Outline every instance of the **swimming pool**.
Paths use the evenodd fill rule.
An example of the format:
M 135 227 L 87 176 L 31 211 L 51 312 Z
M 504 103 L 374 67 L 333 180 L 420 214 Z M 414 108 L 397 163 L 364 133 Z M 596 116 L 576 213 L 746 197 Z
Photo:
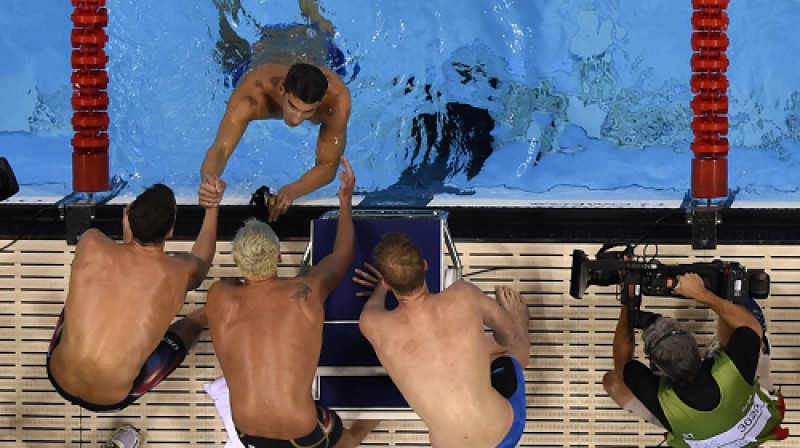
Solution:
M 322 12 L 336 27 L 335 41 L 345 54 L 350 75 L 358 63 L 358 75 L 347 77 L 353 100 L 346 153 L 355 167 L 360 193 L 375 203 L 496 205 L 513 203 L 525 206 L 679 204 L 690 187 L 690 70 L 691 1 L 567 0 L 557 2 L 450 0 L 411 1 L 401 4 L 384 0 L 322 1 Z M 243 39 L 253 43 L 262 26 L 302 22 L 296 0 L 175 0 L 161 4 L 131 0 L 109 0 L 109 41 L 111 172 L 129 182 L 121 196 L 131 196 L 153 182 L 167 182 L 180 196 L 194 197 L 203 155 L 212 140 L 232 87 L 218 53 L 221 18 Z M 730 3 L 730 120 L 729 187 L 737 192 L 735 204 L 782 207 L 800 201 L 798 160 L 800 119 L 800 82 L 791 33 L 800 16 L 796 3 L 760 0 Z M 26 0 L 10 0 L 0 18 L 0 77 L 6 110 L 0 119 L 0 154 L 10 159 L 22 191 L 9 201 L 23 202 L 42 197 L 61 197 L 71 192 L 69 44 L 71 6 Z M 260 185 L 280 186 L 295 178 L 312 164 L 316 129 L 306 124 L 292 130 L 277 122 L 252 123 L 227 167 L 228 201 L 243 202 Z M 336 182 L 305 198 L 307 203 L 334 197 Z

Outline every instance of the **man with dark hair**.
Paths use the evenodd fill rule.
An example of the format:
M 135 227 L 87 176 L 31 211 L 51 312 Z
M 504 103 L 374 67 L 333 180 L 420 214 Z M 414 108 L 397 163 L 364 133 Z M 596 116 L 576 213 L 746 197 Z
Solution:
M 187 291 L 197 288 L 201 284 L 210 268 L 215 251 L 219 202 L 201 202 L 205 215 L 200 231 L 190 253 L 165 254 L 166 240 L 172 236 L 176 213 L 174 192 L 166 185 L 156 184 L 146 190 L 124 209 L 122 222 L 123 242 L 117 243 L 96 229 L 89 229 L 79 239 L 72 264 L 66 302 L 52 338 L 46 361 L 48 377 L 56 390 L 66 400 L 92 411 L 115 411 L 125 408 L 154 387 L 181 363 L 207 323 L 204 306 L 171 323 L 183 306 Z M 204 182 L 221 197 L 226 185 L 220 178 L 211 176 Z
M 658 315 L 643 331 L 644 351 L 657 373 L 634 358 L 634 332 L 629 324 L 627 305 L 622 305 L 614 339 L 613 352 L 614 368 L 603 377 L 603 386 L 611 398 L 623 408 L 667 430 L 667 444 L 674 447 L 716 447 L 720 446 L 755 447 L 768 440 L 779 440 L 787 436 L 780 424 L 784 410 L 782 398 L 763 388 L 762 384 L 770 384 L 766 372 L 757 375 L 759 363 L 766 361 L 762 356 L 762 342 L 763 330 L 760 323 L 747 308 L 721 298 L 706 288 L 701 277 L 693 272 L 678 277 L 675 292 L 709 307 L 718 315 L 717 333 L 720 349 L 702 358 L 693 335 L 675 319 Z
M 515 447 L 524 430 L 526 416 L 524 368 L 528 365 L 530 348 L 528 307 L 518 291 L 506 286 L 496 286 L 496 302 L 472 284 L 460 280 L 439 293 L 431 293 L 425 281 L 426 262 L 418 248 L 405 234 L 387 233 L 374 249 L 374 265 L 367 262 L 365 270 L 356 269 L 355 282 L 373 290 L 360 316 L 359 328 L 373 346 L 380 361 L 410 406 L 428 426 L 432 446 L 458 448 Z M 385 299 L 390 290 L 398 300 L 397 309 L 386 310 Z M 493 330 L 493 335 L 486 336 L 484 325 Z
M 229 159 L 242 137 L 249 123 L 254 120 L 281 119 L 290 127 L 295 127 L 307 120 L 320 126 L 317 140 L 315 165 L 295 181 L 279 189 L 275 197 L 270 197 L 268 222 L 272 222 L 282 215 L 297 198 L 316 190 L 332 181 L 346 144 L 346 130 L 350 114 L 351 101 L 348 89 L 338 75 L 325 67 L 304 63 L 285 65 L 272 62 L 258 65 L 245 74 L 230 97 L 215 139 L 207 152 L 201 168 L 201 177 L 221 175 Z M 216 193 L 210 188 L 201 187 L 200 199 L 216 201 Z
M 342 156 L 341 184 L 338 195 L 340 204 L 337 231 L 332 253 L 296 277 L 278 277 L 280 250 L 278 237 L 267 223 L 250 219 L 237 233 L 232 243 L 232 255 L 244 279 L 227 279 L 216 282 L 209 288 L 208 299 L 209 327 L 217 356 L 229 389 L 233 421 L 243 445 L 249 447 L 293 447 L 340 448 L 357 446 L 379 422 L 375 420 L 358 420 L 346 430 L 337 414 L 313 400 L 311 390 L 321 350 L 325 300 L 345 276 L 352 259 L 354 247 L 354 232 L 351 214 L 351 204 L 355 179 L 348 161 Z

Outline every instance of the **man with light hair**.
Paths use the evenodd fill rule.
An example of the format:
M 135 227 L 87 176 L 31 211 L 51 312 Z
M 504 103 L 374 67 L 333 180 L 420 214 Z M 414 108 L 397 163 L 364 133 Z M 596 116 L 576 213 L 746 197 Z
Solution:
M 237 233 L 232 243 L 232 255 L 244 278 L 258 277 L 272 274 L 276 272 L 280 255 L 279 240 L 273 229 L 268 224 L 251 217 Z
M 610 397 L 623 408 L 668 431 L 666 442 L 673 447 L 755 447 L 768 440 L 781 440 L 789 434 L 780 426 L 784 413 L 783 399 L 762 388 L 760 381 L 768 382 L 756 373 L 762 351 L 763 328 L 748 308 L 719 297 L 704 286 L 703 279 L 694 272 L 677 277 L 676 293 L 709 307 L 718 315 L 717 328 L 720 350 L 702 359 L 695 337 L 675 318 L 655 315 L 643 332 L 644 352 L 657 372 L 634 359 L 634 332 L 628 321 L 628 307 L 622 304 L 613 344 L 614 368 L 603 377 L 603 384 Z
M 249 220 L 237 233 L 232 244 L 232 255 L 244 279 L 226 279 L 214 283 L 209 290 L 207 304 L 209 326 L 215 350 L 229 389 L 232 416 L 239 438 L 245 447 L 308 447 L 325 448 L 357 446 L 379 422 L 372 420 L 357 420 L 346 430 L 338 415 L 312 399 L 311 390 L 321 350 L 325 300 L 347 273 L 353 257 L 354 239 L 351 205 L 355 179 L 348 161 L 343 156 L 340 161 L 344 169 L 339 173 L 341 184 L 338 194 L 340 205 L 336 237 L 332 253 L 297 277 L 279 277 L 277 270 L 280 259 L 279 240 L 268 224 L 254 219 Z
M 374 264 L 367 263 L 364 270 L 356 269 L 355 282 L 370 289 L 361 294 L 370 296 L 360 316 L 359 325 L 362 332 L 372 345 L 380 361 L 408 403 L 427 425 L 432 446 L 439 448 L 514 448 L 522 436 L 526 420 L 525 387 L 524 370 L 530 358 L 529 316 L 527 305 L 518 291 L 506 286 L 496 286 L 495 291 L 497 300 L 493 300 L 473 284 L 463 281 L 455 282 L 439 293 L 430 293 L 425 280 L 426 263 L 419 249 L 407 235 L 400 233 L 386 233 L 374 250 Z M 393 310 L 386 309 L 385 302 L 389 290 L 393 292 L 399 305 Z M 487 336 L 483 326 L 489 327 L 494 333 Z

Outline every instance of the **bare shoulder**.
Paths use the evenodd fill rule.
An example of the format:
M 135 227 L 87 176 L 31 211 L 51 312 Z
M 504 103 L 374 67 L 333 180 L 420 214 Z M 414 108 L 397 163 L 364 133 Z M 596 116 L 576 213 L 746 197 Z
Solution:
M 343 111 L 349 113 L 351 102 L 351 98 L 349 90 L 347 86 L 336 73 L 325 67 L 320 67 L 328 81 L 328 85 L 325 96 L 323 101 L 325 106 L 334 107 Z
M 288 72 L 289 67 L 284 65 L 276 64 L 261 64 L 249 71 L 237 86 L 235 91 L 246 90 L 255 87 L 263 89 L 277 89 L 282 82 Z
M 244 76 L 237 85 L 232 94 L 228 102 L 228 108 L 242 104 L 249 104 L 260 97 L 273 94 L 278 90 L 284 79 L 286 74 L 286 67 L 273 64 L 263 64 L 253 69 Z
M 325 267 L 325 264 L 316 264 L 292 279 L 287 279 L 293 290 L 295 295 L 301 294 L 308 298 L 318 299 L 319 301 L 323 301 L 332 293 L 342 280 L 336 273 Z
M 100 244 L 109 243 L 114 243 L 114 241 L 98 229 L 94 228 L 91 228 L 87 230 L 80 236 L 78 245 Z
M 462 280 L 460 280 L 455 282 L 445 289 L 443 292 L 457 300 L 466 300 L 478 298 L 483 298 L 485 295 L 482 290 L 472 283 Z
M 112 252 L 118 243 L 97 229 L 91 228 L 84 232 L 81 236 L 75 250 L 75 254 L 76 258 L 85 259 L 96 259 Z
M 457 281 L 444 290 L 440 295 L 445 299 L 441 306 L 455 308 L 460 312 L 465 312 L 469 310 L 483 314 L 489 312 L 497 304 L 476 285 L 467 281 Z
M 393 311 L 383 311 L 381 312 L 365 312 L 360 315 L 359 322 L 359 328 L 364 336 L 372 342 L 376 336 L 387 331 L 387 327 L 391 327 Z
M 209 288 L 207 294 L 207 304 L 209 309 L 218 307 L 220 304 L 224 304 L 234 288 L 238 287 L 242 284 L 241 280 L 234 278 L 226 278 L 214 282 Z
M 288 278 L 284 280 L 284 285 L 285 291 L 290 299 L 300 301 L 304 303 L 320 304 L 331 292 L 324 289 L 322 280 L 319 276 L 309 272 L 312 275 L 303 275 L 292 278 Z

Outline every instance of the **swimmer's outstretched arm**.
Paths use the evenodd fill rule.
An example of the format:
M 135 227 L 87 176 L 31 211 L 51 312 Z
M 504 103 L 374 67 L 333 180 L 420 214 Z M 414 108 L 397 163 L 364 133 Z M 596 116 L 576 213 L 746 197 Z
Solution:
M 280 188 L 274 202 L 270 204 L 270 213 L 268 221 L 272 222 L 288 210 L 295 200 L 328 184 L 334 179 L 340 160 L 344 153 L 346 145 L 346 130 L 350 114 L 350 100 L 349 95 L 342 94 L 342 101 L 334 109 L 334 115 L 321 124 L 317 141 L 315 165 L 305 173 L 296 181 Z
M 259 107 L 259 103 L 253 99 L 249 88 L 244 84 L 240 84 L 234 91 L 229 100 L 224 114 L 220 122 L 214 141 L 208 149 L 201 167 L 201 182 L 209 176 L 221 176 L 226 166 L 228 160 L 236 148 L 247 128 L 250 121 L 254 119 Z

